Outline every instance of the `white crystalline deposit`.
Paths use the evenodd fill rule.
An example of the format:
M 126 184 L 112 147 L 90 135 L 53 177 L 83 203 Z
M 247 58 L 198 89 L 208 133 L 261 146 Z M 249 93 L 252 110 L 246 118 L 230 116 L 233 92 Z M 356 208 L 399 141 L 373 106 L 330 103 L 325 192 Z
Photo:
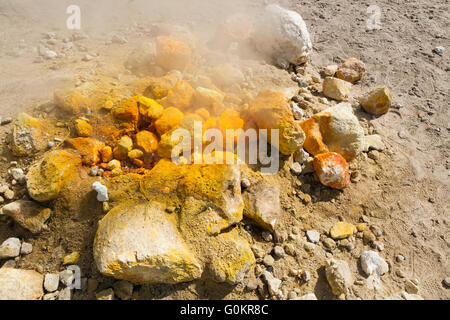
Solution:
M 300 14 L 296 12 L 285 9 L 275 4 L 266 6 L 262 19 L 257 22 L 253 36 L 254 42 L 258 50 L 277 60 L 283 60 L 295 64 L 300 64 L 305 62 L 312 49 L 312 43 L 305 23 Z
M 109 201 L 108 192 L 108 190 L 106 186 L 105 186 L 98 181 L 93 183 L 92 187 L 97 193 L 97 200 L 100 202 L 104 202 Z
M 389 271 L 389 267 L 385 260 L 381 257 L 380 257 L 378 253 L 374 251 L 364 251 L 361 256 L 360 258 L 361 266 L 364 272 L 369 276 L 373 274 L 376 275 L 380 276 L 388 272 Z

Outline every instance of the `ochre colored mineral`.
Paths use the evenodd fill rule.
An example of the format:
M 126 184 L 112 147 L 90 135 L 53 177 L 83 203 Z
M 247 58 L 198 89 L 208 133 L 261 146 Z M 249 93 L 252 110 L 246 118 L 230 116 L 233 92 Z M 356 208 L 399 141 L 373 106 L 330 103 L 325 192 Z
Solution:
M 190 65 L 191 61 L 191 49 L 185 43 L 178 41 L 173 40 L 166 37 L 157 37 L 157 43 L 156 64 L 167 70 L 176 70 L 183 71 Z
M 344 189 L 349 186 L 350 182 L 349 166 L 345 159 L 340 155 L 333 152 L 328 152 L 330 153 L 319 154 L 314 157 L 313 166 L 318 178 L 323 185 L 333 188 L 338 189 Z

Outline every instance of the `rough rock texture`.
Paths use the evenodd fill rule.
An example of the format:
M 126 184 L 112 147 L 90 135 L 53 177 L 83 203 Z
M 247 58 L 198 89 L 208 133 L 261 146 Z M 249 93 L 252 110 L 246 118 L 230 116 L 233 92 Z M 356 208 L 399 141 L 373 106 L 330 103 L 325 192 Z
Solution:
M 351 83 L 348 82 L 337 78 L 328 77 L 324 79 L 323 84 L 323 93 L 326 97 L 334 99 L 340 101 L 347 100 L 349 96 L 351 88 Z
M 46 133 L 50 131 L 48 125 L 41 120 L 33 117 L 25 113 L 20 113 L 17 118 L 14 124 L 12 140 L 12 151 L 15 156 L 28 156 L 36 152 L 44 150 L 47 148 L 47 142 Z
M 292 112 L 289 104 L 282 93 L 272 91 L 264 88 L 251 103 L 248 110 L 248 116 L 255 122 L 259 129 L 268 129 L 268 136 L 270 133 L 270 129 L 279 129 L 279 151 L 285 155 L 289 155 L 293 153 L 301 147 L 305 139 L 305 135 L 300 125 L 294 121 Z M 271 142 L 270 135 L 267 141 Z
M 358 99 L 361 105 L 365 111 L 369 113 L 374 115 L 378 115 L 385 114 L 391 108 L 392 100 L 389 89 L 385 86 L 381 85 L 376 87 L 368 92 Z
M 261 227 L 273 232 L 281 213 L 280 200 L 280 192 L 279 187 L 261 183 L 256 185 L 243 193 L 244 205 L 245 203 L 244 211 L 244 215 L 252 220 Z
M 136 283 L 174 283 L 190 281 L 200 277 L 203 270 L 199 262 L 185 244 L 178 231 L 174 222 L 169 218 L 161 207 L 155 203 L 126 202 L 114 208 L 99 222 L 99 226 L 94 243 L 94 257 L 100 272 L 106 275 Z
M 342 222 L 338 222 L 331 227 L 330 231 L 330 235 L 334 240 L 344 239 L 352 235 L 353 235 L 356 230 L 355 226 L 349 223 L 341 221 Z
M 352 83 L 357 81 L 361 79 L 364 74 L 366 67 L 365 69 L 365 64 L 361 61 L 355 58 L 349 58 L 349 59 L 339 66 L 336 75 L 338 78 Z
M 83 164 L 90 166 L 94 165 L 100 162 L 101 158 L 100 157 L 100 151 L 104 146 L 104 144 L 98 140 L 90 138 L 82 137 L 71 139 L 67 141 L 67 145 L 72 148 L 76 150 L 81 156 Z
M 344 158 L 340 154 L 332 152 L 327 152 L 329 153 L 319 154 L 314 157 L 313 166 L 318 178 L 322 184 L 336 189 L 344 189 L 349 186 L 350 182 L 349 166 Z
M 7 238 L 0 246 L 0 259 L 5 259 L 18 257 L 20 253 L 21 245 L 21 241 L 17 238 Z
M 378 252 L 373 251 L 369 250 L 371 251 L 365 251 L 362 253 L 360 258 L 361 266 L 364 272 L 369 276 L 374 274 L 380 276 L 388 272 L 389 271 L 389 267 L 385 260 L 379 256 Z
M 34 163 L 30 168 L 27 175 L 27 186 L 30 196 L 35 200 L 39 202 L 44 202 L 52 200 L 56 198 L 61 190 L 70 180 L 73 175 L 76 174 L 77 170 L 81 165 L 81 161 L 80 156 L 72 152 L 64 150 L 54 150 L 46 153 L 43 158 Z
M 331 288 L 333 294 L 337 296 L 343 294 L 347 294 L 353 282 L 353 278 L 352 273 L 349 267 L 347 262 L 343 260 L 336 260 L 332 259 L 327 261 L 327 264 L 325 269 L 326 277 Z
M 296 12 L 285 9 L 275 4 L 271 4 L 266 7 L 263 16 L 256 25 L 252 38 L 256 46 L 261 52 L 266 54 L 271 57 L 281 59 L 289 63 L 298 64 L 305 62 L 312 50 L 312 45 L 309 33 L 305 23 L 300 15 Z
M 47 227 L 45 224 L 52 212 L 51 209 L 43 207 L 36 203 L 31 201 L 23 200 L 20 200 L 13 202 L 6 205 L 2 208 L 0 214 L 2 214 L 10 217 L 17 223 L 34 234 L 39 233 Z
M 43 276 L 35 271 L 9 268 L 4 267 L 0 269 L 0 300 L 39 300 L 43 295 Z
M 328 152 L 335 152 L 340 154 L 348 161 L 353 160 L 364 148 L 365 143 L 364 130 L 361 126 L 356 116 L 355 116 L 349 103 L 341 103 L 333 107 L 327 109 L 322 112 L 316 114 L 311 118 L 301 123 L 301 126 L 306 135 L 304 147 L 309 153 L 315 155 Z

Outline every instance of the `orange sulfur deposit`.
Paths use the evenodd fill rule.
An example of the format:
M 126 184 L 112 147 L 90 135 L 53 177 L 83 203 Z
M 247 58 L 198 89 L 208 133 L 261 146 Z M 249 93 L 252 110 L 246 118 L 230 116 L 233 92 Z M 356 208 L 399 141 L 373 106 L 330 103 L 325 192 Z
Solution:
M 349 186 L 350 182 L 349 166 L 345 159 L 339 154 L 334 152 L 325 153 L 316 155 L 313 162 L 314 169 L 321 183 L 327 186 L 337 189 L 344 189 Z

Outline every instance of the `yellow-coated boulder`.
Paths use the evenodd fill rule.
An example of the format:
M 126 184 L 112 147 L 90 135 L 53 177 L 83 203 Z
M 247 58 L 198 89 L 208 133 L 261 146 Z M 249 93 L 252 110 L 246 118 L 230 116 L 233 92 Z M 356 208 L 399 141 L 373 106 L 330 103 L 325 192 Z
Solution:
M 14 124 L 12 140 L 12 151 L 15 156 L 28 156 L 36 152 L 45 150 L 48 142 L 47 134 L 52 131 L 52 125 L 44 122 L 44 121 L 33 117 L 25 113 L 20 113 L 17 118 Z
M 91 136 L 93 129 L 89 122 L 83 119 L 79 119 L 75 120 L 75 127 L 76 133 L 78 137 L 87 137 Z
M 305 138 L 305 134 L 299 124 L 294 121 L 293 115 L 288 103 L 283 93 L 272 91 L 268 89 L 262 89 L 258 95 L 250 104 L 248 111 L 249 119 L 254 121 L 259 129 L 268 129 L 268 141 L 272 143 L 270 133 L 270 129 L 277 129 L 279 133 L 279 151 L 285 155 L 290 155 L 300 148 L 303 144 Z
M 183 71 L 190 65 L 192 52 L 188 45 L 182 42 L 173 40 L 166 37 L 159 36 L 156 41 L 156 64 L 167 70 L 176 70 Z
M 169 107 L 163 111 L 161 117 L 156 121 L 155 122 L 155 127 L 159 135 L 162 135 L 178 126 L 183 119 L 184 118 L 184 114 L 177 108 L 173 107 Z
M 175 218 L 167 215 L 161 205 L 155 202 L 139 201 L 122 203 L 114 208 L 100 221 L 94 242 L 94 258 L 100 272 L 105 275 L 139 284 L 148 283 L 167 283 L 171 284 L 190 281 L 201 277 L 203 270 L 202 266 L 195 255 L 187 246 L 178 231 Z
M 68 184 L 73 176 L 77 173 L 77 169 L 81 166 L 81 156 L 73 152 L 65 150 L 54 150 L 46 153 L 43 158 L 34 163 L 30 168 L 27 174 L 27 188 L 30 195 L 33 199 L 39 202 L 45 202 L 55 199 L 63 188 Z
M 385 86 L 381 85 L 383 86 L 378 86 L 373 89 L 361 97 L 360 96 L 359 101 L 364 110 L 369 113 L 375 115 L 379 115 L 387 113 L 391 106 L 392 101 L 389 89 Z
M 191 107 L 193 100 L 194 95 L 196 91 L 194 90 L 188 82 L 184 81 L 178 81 L 174 86 L 174 87 L 169 90 L 167 96 L 160 100 L 161 104 L 166 108 L 171 107 L 175 107 L 183 111 L 187 110 Z

